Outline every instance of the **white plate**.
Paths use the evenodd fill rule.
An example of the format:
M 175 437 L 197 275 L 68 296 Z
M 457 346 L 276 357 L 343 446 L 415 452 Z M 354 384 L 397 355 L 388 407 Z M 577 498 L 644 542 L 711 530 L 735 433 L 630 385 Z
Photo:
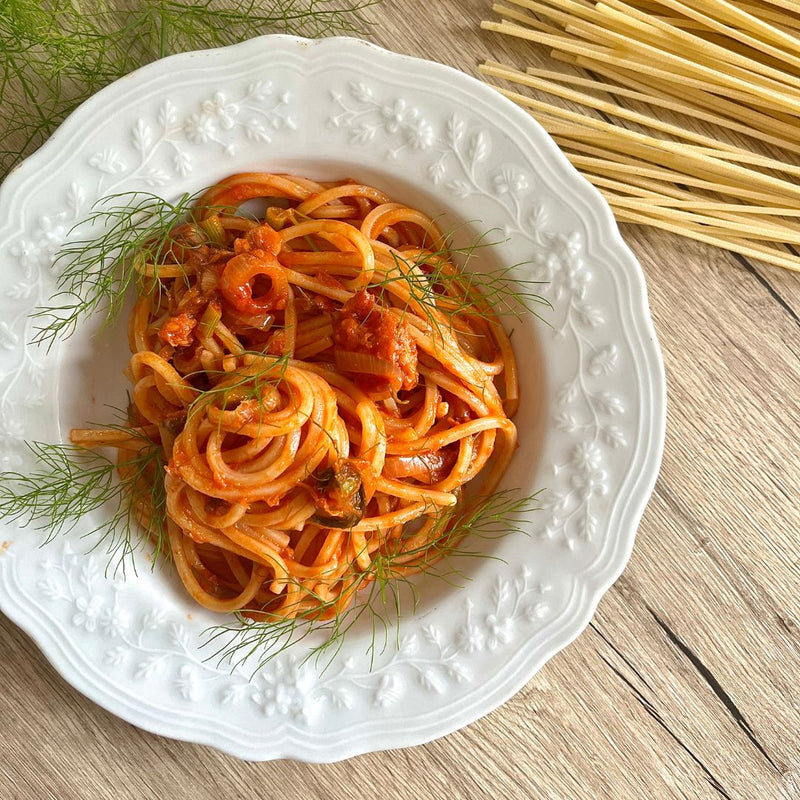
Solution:
M 105 578 L 103 552 L 88 553 L 80 529 L 41 548 L 42 533 L 3 524 L 0 533 L 0 609 L 31 635 L 65 679 L 94 701 L 134 724 L 162 735 L 213 745 L 242 758 L 332 761 L 365 752 L 423 743 L 472 722 L 507 700 L 554 654 L 584 630 L 602 594 L 623 570 L 657 473 L 665 427 L 665 378 L 648 310 L 643 276 L 599 194 L 575 172 L 547 135 L 528 115 L 482 83 L 444 66 L 401 56 L 353 39 L 310 41 L 280 36 L 259 38 L 231 48 L 175 56 L 144 68 L 101 91 L 73 114 L 43 148 L 11 173 L 0 193 L 0 245 L 5 273 L 0 298 L 0 457 L 5 470 L 25 465 L 24 440 L 62 441 L 71 426 L 110 418 L 104 402 L 125 403 L 123 334 L 91 339 L 91 324 L 49 353 L 28 345 L 32 332 L 29 310 L 47 303 L 53 287 L 52 258 L 70 228 L 101 195 L 142 188 L 173 199 L 241 170 L 293 171 L 317 178 L 356 177 L 451 223 L 466 222 L 473 232 L 501 227 L 509 239 L 495 254 L 505 265 L 527 261 L 526 276 L 549 281 L 543 292 L 554 305 L 545 325 L 532 318 L 513 324 L 524 398 L 517 420 L 522 444 L 504 484 L 529 492 L 545 487 L 544 509 L 530 519 L 530 536 L 514 535 L 480 547 L 499 559 L 474 559 L 463 565 L 469 577 L 461 588 L 423 580 L 419 609 L 402 620 L 400 635 L 370 661 L 368 625 L 351 632 L 335 661 L 321 675 L 298 645 L 276 659 L 253 679 L 206 660 L 201 633 L 218 619 L 191 605 L 168 573 L 144 569 L 122 581 Z

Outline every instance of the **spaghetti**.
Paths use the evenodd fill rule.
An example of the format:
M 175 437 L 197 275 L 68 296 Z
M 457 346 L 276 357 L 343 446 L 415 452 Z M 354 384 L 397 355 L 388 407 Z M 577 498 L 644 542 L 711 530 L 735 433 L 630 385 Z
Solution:
M 500 92 L 536 116 L 574 165 L 604 195 L 619 221 L 656 227 L 783 268 L 800 272 L 800 228 L 797 223 L 800 96 L 800 18 L 795 4 L 777 0 L 749 0 L 745 3 L 720 0 L 505 0 L 492 6 L 503 19 L 483 22 L 482 28 L 547 47 L 552 58 L 570 66 L 558 71 L 531 66 L 525 72 L 490 60 L 480 66 L 482 74 L 514 84 L 514 89 L 499 88 Z
M 189 594 L 201 605 L 218 612 L 239 611 L 255 619 L 329 618 L 346 609 L 375 558 L 390 556 L 392 575 L 406 575 L 427 567 L 459 533 L 447 522 L 467 483 L 480 476 L 480 497 L 494 491 L 516 447 L 517 371 L 510 342 L 494 311 L 454 265 L 445 238 L 431 219 L 374 188 L 351 181 L 324 184 L 296 176 L 251 173 L 229 176 L 200 197 L 192 219 L 174 229 L 156 250 L 135 260 L 141 290 L 128 327 L 131 357 L 127 373 L 133 385 L 128 431 L 73 430 L 73 444 L 120 447 L 121 470 L 132 449 L 160 447 L 166 467 L 145 477 L 163 483 L 166 497 L 166 537 L 178 573 Z M 138 492 L 136 513 L 152 536 L 160 534 L 149 492 Z M 264 215 L 252 220 L 233 210 L 252 199 L 267 200 Z

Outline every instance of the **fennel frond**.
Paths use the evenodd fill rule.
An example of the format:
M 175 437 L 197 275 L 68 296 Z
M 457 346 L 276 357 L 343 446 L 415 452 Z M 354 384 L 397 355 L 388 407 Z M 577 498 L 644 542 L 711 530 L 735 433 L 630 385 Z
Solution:
M 391 550 L 373 554 L 368 568 L 355 573 L 352 578 L 353 603 L 326 619 L 337 603 L 317 598 L 321 604 L 310 611 L 302 610 L 293 617 L 255 621 L 240 613 L 235 621 L 209 628 L 204 646 L 217 646 L 208 658 L 232 669 L 245 667 L 255 673 L 276 657 L 313 634 L 319 634 L 321 641 L 310 646 L 302 660 L 327 668 L 341 648 L 346 637 L 362 619 L 368 632 L 366 653 L 372 660 L 389 646 L 391 635 L 399 642 L 405 592 L 413 613 L 420 603 L 419 590 L 412 576 L 402 567 L 409 557 L 419 556 L 416 565 L 424 574 L 426 581 L 435 578 L 460 586 L 470 578 L 453 563 L 458 557 L 497 558 L 490 553 L 472 547 L 476 539 L 491 540 L 519 533 L 526 534 L 524 519 L 538 508 L 539 492 L 521 497 L 515 490 L 501 490 L 490 495 L 437 513 L 432 537 L 425 545 L 411 551 Z
M 109 559 L 108 570 L 124 572 L 128 560 L 140 545 L 152 538 L 155 545 L 154 564 L 170 552 L 165 540 L 166 520 L 166 496 L 163 479 L 159 479 L 164 469 L 163 451 L 160 445 L 130 428 L 131 440 L 141 442 L 139 449 L 123 450 L 117 461 L 101 451 L 68 444 L 29 443 L 28 447 L 36 459 L 36 465 L 25 472 L 12 471 L 0 473 L 0 518 L 21 522 L 23 526 L 35 524 L 36 529 L 45 532 L 45 543 L 71 530 L 89 514 L 103 507 L 103 521 L 83 535 L 98 538 L 92 549 L 104 546 Z M 139 525 L 143 506 L 149 510 L 145 528 Z M 120 427 L 108 426 L 114 430 L 127 430 Z
M 210 0 L 141 0 L 135 3 L 109 4 L 101 0 L 6 0 L 0 6 L 0 150 L 0 181 L 17 162 L 41 145 L 71 111 L 105 85 L 152 61 L 174 53 L 225 46 L 268 33 L 285 33 L 314 38 L 339 34 L 362 35 L 370 28 L 363 11 L 380 0 Z
M 145 285 L 136 266 L 150 262 L 156 262 L 174 227 L 185 220 L 193 206 L 196 196 L 184 193 L 174 204 L 146 191 L 109 195 L 96 203 L 91 213 L 74 230 L 86 228 L 94 233 L 83 234 L 86 238 L 65 242 L 56 255 L 54 266 L 59 275 L 50 306 L 37 309 L 31 317 L 39 322 L 32 342 L 50 347 L 59 339 L 68 338 L 75 330 L 79 322 L 101 310 L 105 312 L 104 327 L 110 326 L 118 319 L 123 307 L 126 290 L 138 280 L 142 289 Z M 146 288 L 154 288 L 158 282 L 150 279 Z

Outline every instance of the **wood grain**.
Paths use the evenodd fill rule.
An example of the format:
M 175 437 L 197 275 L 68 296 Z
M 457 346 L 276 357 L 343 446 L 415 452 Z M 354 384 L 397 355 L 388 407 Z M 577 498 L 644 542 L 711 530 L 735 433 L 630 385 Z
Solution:
M 800 397 L 800 278 L 663 232 L 623 226 L 623 235 L 644 267 L 668 378 L 668 432 L 661 476 L 643 520 L 630 566 L 600 605 L 589 630 L 553 660 L 508 704 L 469 727 L 425 746 L 358 757 L 339 764 L 316 766 L 290 762 L 244 763 L 203 747 L 168 740 L 137 730 L 92 704 L 64 683 L 23 633 L 0 617 L 0 731 L 0 797 L 10 800 L 93 798 L 286 798 L 532 798 L 553 799 L 721 798 L 763 800 L 800 798 L 800 514 L 798 510 Z M 475 75 L 478 62 L 486 56 L 520 66 L 548 61 L 543 51 L 478 30 L 479 20 L 492 12 L 483 0 L 386 0 L 372 11 L 374 41 L 392 49 L 444 62 Z

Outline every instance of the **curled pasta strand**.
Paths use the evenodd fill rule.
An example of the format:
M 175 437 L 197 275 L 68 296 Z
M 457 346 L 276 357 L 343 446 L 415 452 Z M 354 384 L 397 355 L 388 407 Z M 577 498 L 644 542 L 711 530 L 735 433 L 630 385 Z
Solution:
M 132 312 L 128 332 L 131 355 L 127 373 L 133 385 L 130 415 L 135 434 L 74 431 L 75 442 L 137 451 L 149 443 L 163 451 L 167 465 L 148 479 L 163 480 L 166 497 L 166 536 L 178 574 L 191 598 L 217 612 L 239 611 L 256 620 L 286 619 L 302 615 L 328 620 L 346 608 L 361 585 L 375 579 L 379 563 L 390 563 L 393 574 L 408 575 L 438 560 L 453 531 L 447 521 L 475 480 L 479 494 L 495 490 L 517 446 L 517 432 L 510 416 L 519 404 L 517 369 L 511 344 L 494 311 L 460 273 L 433 218 L 357 181 L 321 182 L 298 176 L 250 172 L 230 176 L 203 194 L 194 215 L 192 247 L 164 247 L 169 263 L 140 262 L 142 293 Z M 255 198 L 268 201 L 264 218 L 257 221 L 230 211 Z M 150 531 L 158 516 L 144 492 L 134 511 Z

